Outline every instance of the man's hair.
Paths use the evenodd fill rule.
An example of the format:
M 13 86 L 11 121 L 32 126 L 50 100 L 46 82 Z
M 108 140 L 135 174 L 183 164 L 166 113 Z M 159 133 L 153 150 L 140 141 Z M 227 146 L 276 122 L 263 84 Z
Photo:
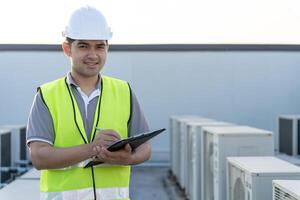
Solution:
M 66 38 L 67 43 L 71 46 L 71 44 L 75 41 L 77 40 L 67 37 Z M 108 40 L 105 40 L 106 44 L 107 46 L 108 44 Z
M 74 39 L 72 39 L 68 37 L 66 37 L 66 40 L 70 46 L 74 41 L 76 40 Z

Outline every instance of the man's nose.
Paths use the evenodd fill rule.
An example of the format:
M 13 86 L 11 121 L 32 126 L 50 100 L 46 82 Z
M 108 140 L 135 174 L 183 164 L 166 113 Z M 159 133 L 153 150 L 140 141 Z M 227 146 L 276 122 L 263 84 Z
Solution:
M 90 48 L 92 49 L 89 49 L 88 53 L 88 57 L 93 58 L 97 58 L 98 57 L 97 54 L 96 50 L 94 48 Z

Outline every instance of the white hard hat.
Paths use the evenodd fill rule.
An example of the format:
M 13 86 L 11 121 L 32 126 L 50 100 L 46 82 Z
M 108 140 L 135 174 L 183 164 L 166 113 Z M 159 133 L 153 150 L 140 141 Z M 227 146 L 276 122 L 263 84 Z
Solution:
M 74 11 L 71 15 L 68 23 L 63 34 L 64 37 L 68 37 L 72 39 L 91 40 L 107 40 L 111 39 L 112 35 L 112 33 L 110 27 L 108 27 L 106 20 L 102 13 L 98 10 L 89 6 L 85 6 L 78 9 Z

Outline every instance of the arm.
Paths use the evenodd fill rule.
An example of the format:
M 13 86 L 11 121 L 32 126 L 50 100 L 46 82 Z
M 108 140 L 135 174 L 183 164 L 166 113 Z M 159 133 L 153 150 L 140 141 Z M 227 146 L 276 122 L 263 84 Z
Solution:
M 119 134 L 112 130 L 101 130 L 97 135 L 96 140 L 91 143 L 73 147 L 67 148 L 57 148 L 45 142 L 35 141 L 29 143 L 30 147 L 30 151 L 33 164 L 37 169 L 57 169 L 71 166 L 76 164 L 87 159 L 98 156 L 101 151 L 101 147 L 107 147 L 119 139 Z
M 38 170 L 45 169 L 57 169 L 66 167 L 74 165 L 80 162 L 97 155 L 101 148 L 94 143 L 81 145 L 79 146 L 68 148 L 56 148 L 47 143 L 38 141 L 30 142 L 30 152 L 33 164 Z
M 135 150 L 133 154 L 132 153 L 133 159 L 131 161 L 131 165 L 133 165 L 141 163 L 150 159 L 151 155 L 151 145 L 149 141 L 147 141 L 147 142 L 141 145 Z
M 130 137 L 131 136 L 135 135 L 140 133 L 149 131 L 149 127 L 141 107 L 135 94 L 131 89 L 132 101 L 132 115 L 128 128 Z M 133 152 L 133 157 L 131 161 L 131 164 L 138 164 L 148 160 L 151 156 L 151 144 L 149 141 L 141 145 L 136 149 Z
M 53 124 L 51 116 L 46 106 L 43 102 L 40 93 L 38 92 L 35 97 L 29 116 L 27 128 L 27 143 L 30 148 L 30 153 L 32 158 L 33 164 L 37 169 L 57 169 L 70 166 L 82 161 L 93 156 L 98 153 L 93 152 L 100 149 L 100 147 L 94 147 L 95 143 L 84 145 L 79 146 L 71 148 L 57 148 L 53 147 L 54 139 L 54 135 Z

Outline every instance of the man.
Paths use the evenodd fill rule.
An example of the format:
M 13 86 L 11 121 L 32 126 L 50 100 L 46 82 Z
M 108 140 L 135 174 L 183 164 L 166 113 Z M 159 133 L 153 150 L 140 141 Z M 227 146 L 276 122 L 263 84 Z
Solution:
M 148 160 L 151 154 L 151 146 L 146 142 L 133 151 L 129 145 L 116 152 L 109 152 L 106 148 L 117 140 L 142 132 L 148 131 L 148 126 L 137 100 L 129 85 L 124 81 L 101 75 L 100 72 L 105 63 L 108 50 L 108 41 L 112 35 L 104 17 L 97 9 L 89 7 L 83 7 L 74 11 L 70 18 L 69 23 L 64 33 L 66 40 L 62 45 L 64 54 L 70 58 L 72 68 L 66 77 L 44 84 L 39 88 L 33 103 L 28 122 L 27 133 L 27 142 L 30 149 L 33 165 L 41 171 L 40 187 L 41 191 L 41 199 L 129 199 L 130 166 Z M 83 168 L 83 161 L 91 158 L 104 162 L 105 164 L 91 167 Z M 96 127 L 102 130 L 96 132 Z

